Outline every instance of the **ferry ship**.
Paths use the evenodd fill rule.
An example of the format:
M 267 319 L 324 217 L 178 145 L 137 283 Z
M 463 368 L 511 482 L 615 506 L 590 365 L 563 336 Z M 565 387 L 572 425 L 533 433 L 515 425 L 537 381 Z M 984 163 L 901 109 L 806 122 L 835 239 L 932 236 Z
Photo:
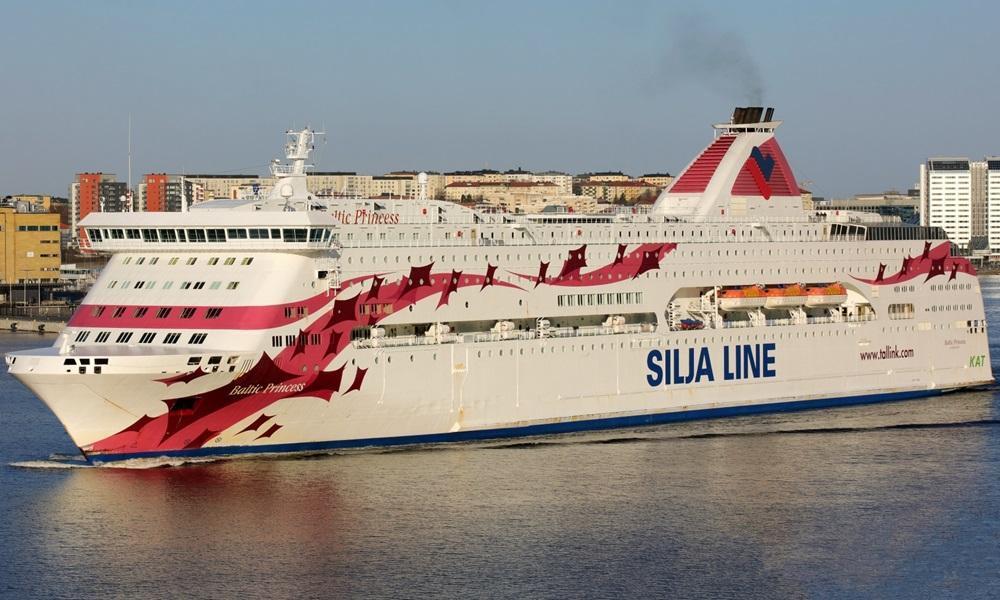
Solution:
M 775 137 L 774 109 L 737 108 L 729 122 L 714 125 L 714 137 L 649 209 L 583 214 L 560 212 L 517 214 L 484 211 L 427 197 L 425 175 L 414 199 L 317 198 L 306 187 L 307 161 L 316 135 L 310 130 L 289 132 L 285 163 L 274 162 L 275 187 L 259 197 L 205 201 L 179 213 L 93 213 L 81 222 L 81 245 L 110 256 L 108 264 L 52 347 L 6 354 L 8 369 L 49 407 L 90 462 L 144 457 L 286 452 L 492 439 L 915 398 L 992 382 L 983 303 L 974 266 L 954 253 L 942 229 L 903 225 L 868 213 L 806 210 L 793 173 Z

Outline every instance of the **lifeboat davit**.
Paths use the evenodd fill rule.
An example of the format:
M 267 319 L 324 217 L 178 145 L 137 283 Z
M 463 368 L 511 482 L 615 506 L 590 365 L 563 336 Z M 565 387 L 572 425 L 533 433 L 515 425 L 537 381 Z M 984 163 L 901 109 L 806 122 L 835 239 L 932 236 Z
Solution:
M 840 305 L 847 301 L 847 296 L 846 288 L 839 283 L 816 286 L 808 286 L 806 289 L 806 306 L 819 306 Z
M 741 310 L 754 310 L 765 306 L 766 298 L 762 286 L 753 286 L 726 288 L 720 289 L 718 293 L 719 304 L 719 308 L 726 311 Z
M 764 289 L 766 300 L 765 306 L 768 308 L 784 308 L 804 305 L 807 300 L 806 290 L 801 286 L 797 284 L 789 285 L 769 286 Z

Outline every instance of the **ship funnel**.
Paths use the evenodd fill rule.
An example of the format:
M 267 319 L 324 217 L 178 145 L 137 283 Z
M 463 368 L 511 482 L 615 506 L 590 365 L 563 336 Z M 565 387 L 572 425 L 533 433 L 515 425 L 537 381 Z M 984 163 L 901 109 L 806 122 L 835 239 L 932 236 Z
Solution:
M 765 114 L 764 107 L 754 106 L 749 107 L 736 107 L 733 113 L 732 124 L 736 125 L 753 124 L 763 122 L 770 122 L 774 113 L 773 107 L 768 107 Z

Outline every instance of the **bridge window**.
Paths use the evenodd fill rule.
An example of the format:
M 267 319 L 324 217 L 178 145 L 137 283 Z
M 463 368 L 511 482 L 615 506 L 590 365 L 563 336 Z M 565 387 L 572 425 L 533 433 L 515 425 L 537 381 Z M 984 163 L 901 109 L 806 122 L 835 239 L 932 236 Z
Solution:
M 288 228 L 282 230 L 283 234 L 283 240 L 286 242 L 306 242 L 306 228 L 286 229 Z

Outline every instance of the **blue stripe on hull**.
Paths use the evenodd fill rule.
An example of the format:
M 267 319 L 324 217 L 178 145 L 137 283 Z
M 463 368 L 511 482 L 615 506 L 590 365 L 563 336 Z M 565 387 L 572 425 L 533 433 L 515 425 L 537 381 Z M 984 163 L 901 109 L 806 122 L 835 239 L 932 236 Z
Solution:
M 944 391 L 936 389 L 900 392 L 752 405 L 572 421 L 512 427 L 392 437 L 293 443 L 252 446 L 225 446 L 178 450 L 111 454 L 94 454 L 87 457 L 90 462 L 109 462 L 140 458 L 221 456 L 247 454 L 298 453 L 342 449 L 430 444 L 452 442 L 475 441 L 654 425 L 666 423 L 767 413 L 803 410 L 904 400 L 939 395 Z

